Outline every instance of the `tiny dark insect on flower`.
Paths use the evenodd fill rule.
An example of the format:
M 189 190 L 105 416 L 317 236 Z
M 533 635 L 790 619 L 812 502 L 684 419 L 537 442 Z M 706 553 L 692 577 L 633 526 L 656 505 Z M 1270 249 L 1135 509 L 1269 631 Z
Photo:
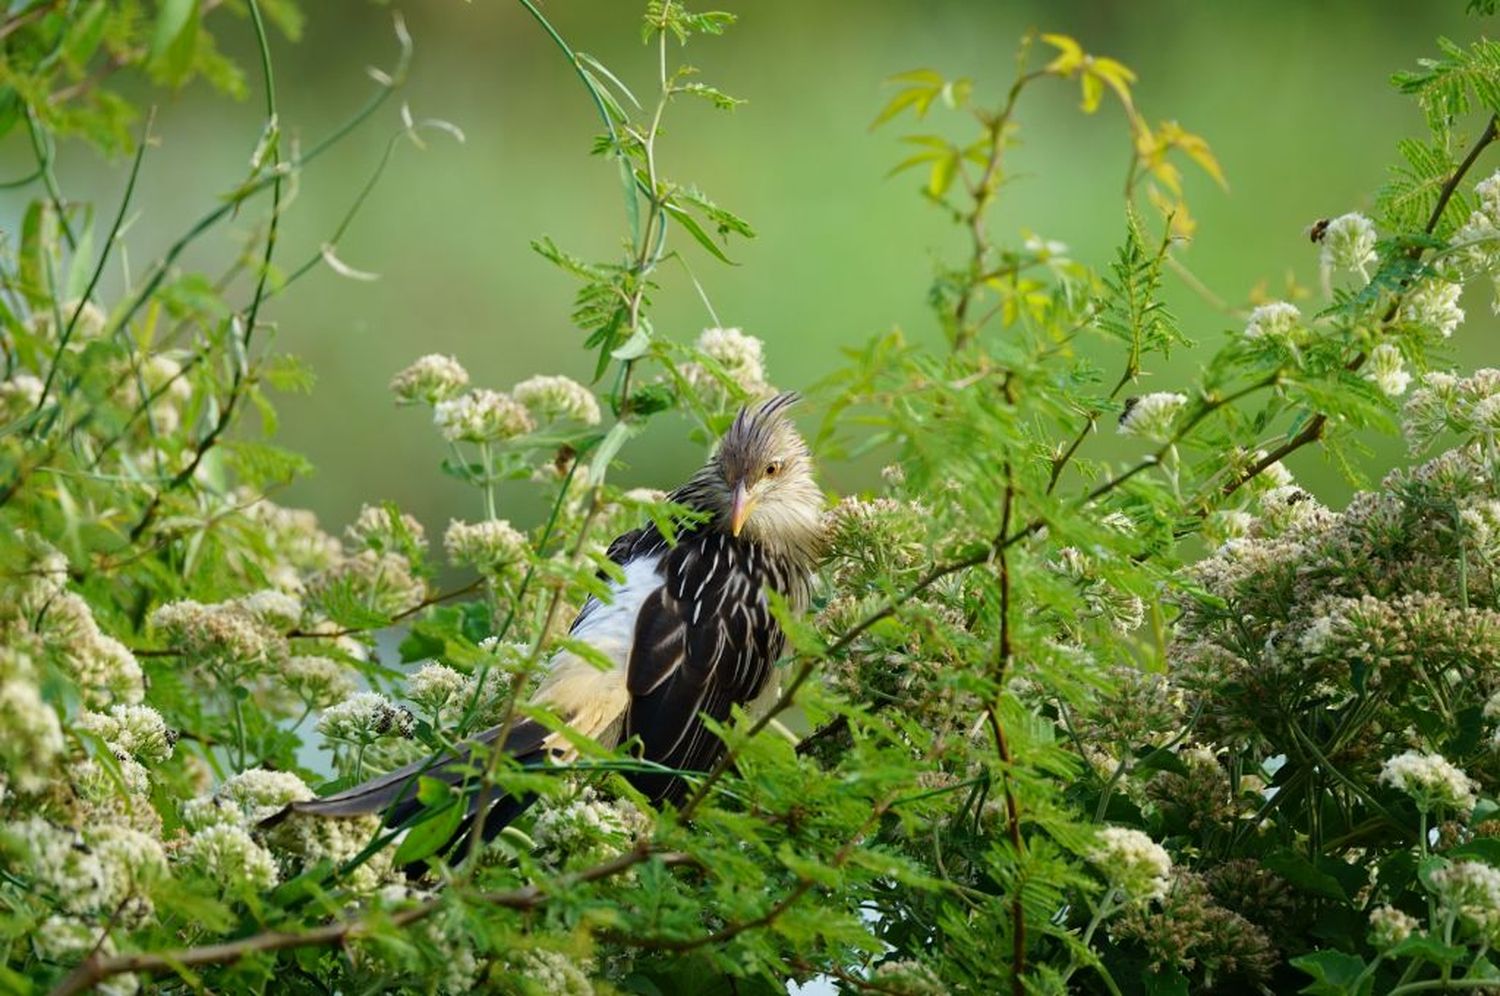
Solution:
M 1129 396 L 1124 400 L 1122 409 L 1118 419 L 1119 424 L 1124 424 L 1131 412 L 1140 400 L 1140 396 Z
M 1316 243 L 1320 243 L 1323 239 L 1331 220 L 1327 218 L 1323 218 L 1316 221 L 1304 231 L 1311 242 Z

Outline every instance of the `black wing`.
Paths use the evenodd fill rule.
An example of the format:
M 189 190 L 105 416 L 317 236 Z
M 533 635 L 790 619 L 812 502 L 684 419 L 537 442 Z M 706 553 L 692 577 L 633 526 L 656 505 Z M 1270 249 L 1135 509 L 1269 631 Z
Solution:
M 762 690 L 785 641 L 764 597 L 756 549 L 718 530 L 706 529 L 688 536 L 664 554 L 661 567 L 664 583 L 646 599 L 638 616 L 626 683 L 632 697 L 624 729 L 625 738 L 638 737 L 642 758 L 677 770 L 708 770 L 718 759 L 724 745 L 704 724 L 704 716 L 722 722 L 729 717 L 733 705 L 751 702 Z M 633 779 L 642 791 L 657 799 L 680 797 L 682 780 L 653 774 Z

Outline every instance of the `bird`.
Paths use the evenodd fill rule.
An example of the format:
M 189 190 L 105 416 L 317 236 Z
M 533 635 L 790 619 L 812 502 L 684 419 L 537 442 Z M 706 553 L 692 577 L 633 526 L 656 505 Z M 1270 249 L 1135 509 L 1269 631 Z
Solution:
M 617 571 L 599 575 L 609 585 L 606 597 L 589 596 L 570 627 L 570 636 L 612 662 L 607 671 L 567 649 L 555 654 L 530 701 L 562 719 L 571 730 L 611 748 L 630 743 L 645 765 L 628 778 L 655 805 L 682 800 L 687 785 L 675 771 L 706 772 L 721 760 L 726 747 L 709 725 L 726 721 L 736 705 L 762 715 L 779 693 L 774 667 L 785 648 L 786 638 L 770 607 L 773 592 L 796 613 L 807 609 L 822 542 L 823 495 L 816 482 L 810 450 L 786 414 L 799 396 L 785 392 L 755 406 L 742 407 L 705 464 L 666 499 L 691 511 L 671 538 L 652 522 L 616 537 L 606 550 Z M 294 813 L 331 817 L 379 814 L 387 826 L 399 827 L 425 809 L 416 792 L 420 776 L 473 788 L 484 765 L 479 759 L 503 736 L 499 749 L 524 767 L 536 768 L 577 755 L 568 738 L 533 719 L 524 718 L 480 733 L 448 754 L 423 759 L 344 791 L 292 804 L 272 821 Z M 526 810 L 532 798 L 470 791 L 467 812 L 449 839 L 448 854 L 465 854 L 464 839 L 477 828 L 487 840 Z

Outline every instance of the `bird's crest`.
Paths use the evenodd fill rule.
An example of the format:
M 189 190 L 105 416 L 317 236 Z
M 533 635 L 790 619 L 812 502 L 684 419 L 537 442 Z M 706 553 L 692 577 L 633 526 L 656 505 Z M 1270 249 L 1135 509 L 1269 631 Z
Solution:
M 785 414 L 786 409 L 798 402 L 801 397 L 796 391 L 782 392 L 755 407 L 747 406 L 742 407 L 724 438 L 724 448 L 747 452 L 758 452 L 768 447 L 789 424 Z

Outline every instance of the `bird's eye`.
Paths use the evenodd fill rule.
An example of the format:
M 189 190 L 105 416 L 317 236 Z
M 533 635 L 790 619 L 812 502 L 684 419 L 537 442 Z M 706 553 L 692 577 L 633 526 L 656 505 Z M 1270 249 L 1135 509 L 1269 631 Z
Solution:
M 764 472 L 764 476 L 769 477 L 774 477 L 781 471 L 781 464 L 773 462 L 766 466 Z

